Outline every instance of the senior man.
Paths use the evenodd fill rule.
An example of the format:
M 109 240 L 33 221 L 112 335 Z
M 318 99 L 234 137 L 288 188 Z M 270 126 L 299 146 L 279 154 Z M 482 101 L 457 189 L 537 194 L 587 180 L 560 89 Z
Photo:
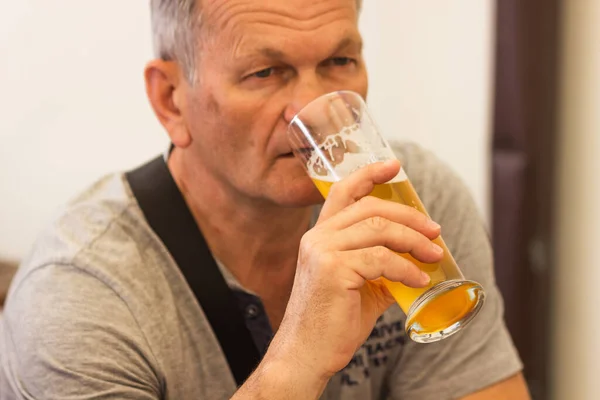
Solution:
M 0 398 L 47 399 L 420 399 L 516 400 L 529 398 L 520 372 L 522 367 L 503 322 L 502 300 L 494 282 L 490 244 L 473 202 L 461 181 L 431 154 L 412 144 L 394 144 L 394 148 L 435 222 L 411 208 L 367 196 L 375 184 L 386 182 L 398 173 L 399 162 L 372 164 L 335 185 L 325 203 L 291 152 L 285 133 L 289 121 L 303 106 L 320 95 L 337 90 L 352 90 L 366 97 L 368 84 L 358 24 L 360 2 L 351 0 L 151 0 L 156 58 L 144 69 L 148 99 L 173 144 L 163 157 L 131 173 L 107 175 L 74 200 L 41 236 L 12 284 L 0 333 Z M 440 235 L 440 224 L 450 249 L 467 277 L 481 282 L 487 293 L 487 304 L 469 328 L 444 341 L 423 345 L 408 340 L 402 329 L 405 317 L 378 278 L 383 277 L 419 288 L 428 282 L 415 265 L 388 250 L 407 253 L 424 262 L 437 262 L 443 255 L 429 241 Z M 218 272 L 214 287 L 223 279 L 227 293 L 222 299 L 212 295 L 213 284 L 200 288 L 213 267 Z M 259 355 L 246 377 L 235 364 L 245 351 Z M 198 248 L 207 249 L 210 258 L 198 263 L 192 256 Z M 241 326 L 220 333 L 218 325 L 241 320 Z

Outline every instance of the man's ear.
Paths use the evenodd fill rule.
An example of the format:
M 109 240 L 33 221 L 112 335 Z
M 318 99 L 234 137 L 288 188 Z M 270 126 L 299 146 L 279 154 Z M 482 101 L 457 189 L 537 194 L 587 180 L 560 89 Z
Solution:
M 160 122 L 167 131 L 172 143 L 177 147 L 184 148 L 190 145 L 192 139 L 183 117 L 184 115 L 182 107 L 184 106 L 186 92 L 188 85 L 178 66 L 175 62 L 161 60 L 160 59 L 151 61 L 147 64 L 144 72 L 146 89 L 147 95 L 153 109 Z

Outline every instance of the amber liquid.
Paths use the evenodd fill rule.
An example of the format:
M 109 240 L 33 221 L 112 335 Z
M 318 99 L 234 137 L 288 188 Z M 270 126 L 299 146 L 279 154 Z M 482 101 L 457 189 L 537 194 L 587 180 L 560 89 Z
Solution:
M 383 279 L 386 286 L 402 309 L 408 316 L 407 326 L 417 326 L 420 335 L 433 334 L 442 331 L 460 321 L 473 311 L 479 301 L 474 292 L 474 284 L 466 283 L 442 292 L 409 315 L 409 311 L 414 302 L 431 288 L 443 282 L 451 280 L 464 281 L 463 276 L 442 238 L 442 237 L 432 240 L 444 250 L 444 257 L 439 263 L 428 264 L 417 261 L 409 254 L 400 254 L 400 256 L 407 258 L 430 276 L 432 282 L 426 287 L 417 289 L 408 287 L 400 283 Z M 379 198 L 411 206 L 423 213 L 428 214 L 409 180 L 404 181 L 377 185 L 370 195 Z M 313 179 L 314 184 L 326 199 L 333 182 Z

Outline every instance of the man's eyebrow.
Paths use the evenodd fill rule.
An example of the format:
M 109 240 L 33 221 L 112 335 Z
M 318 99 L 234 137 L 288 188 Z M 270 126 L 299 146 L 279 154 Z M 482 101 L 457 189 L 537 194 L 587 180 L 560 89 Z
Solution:
M 357 39 L 353 37 L 345 37 L 345 38 L 341 40 L 333 52 L 333 54 L 335 54 L 349 48 L 355 49 L 358 53 L 362 52 L 363 43 L 361 39 Z
M 279 60 L 285 57 L 284 53 L 278 50 L 274 49 L 270 47 L 264 47 L 258 49 L 254 51 L 246 52 L 244 54 L 240 54 L 235 57 L 238 60 L 244 60 L 256 58 L 258 56 L 270 59 L 274 59 Z
M 265 57 L 271 59 L 281 59 L 285 57 L 284 53 L 278 50 L 272 48 L 266 47 L 259 50 L 260 54 Z
M 259 54 L 263 57 L 269 59 L 280 60 L 285 58 L 285 54 L 281 51 L 270 47 L 264 47 L 258 49 L 256 53 L 247 53 L 235 58 L 239 59 L 243 59 L 252 58 Z M 342 39 L 334 49 L 331 54 L 335 54 L 349 48 L 355 49 L 359 53 L 362 51 L 363 43 L 361 39 L 356 39 L 353 37 L 346 37 Z

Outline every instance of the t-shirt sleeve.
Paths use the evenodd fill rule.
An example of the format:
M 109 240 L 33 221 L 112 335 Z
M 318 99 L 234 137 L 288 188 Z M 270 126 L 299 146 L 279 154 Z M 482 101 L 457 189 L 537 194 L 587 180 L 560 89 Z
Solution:
M 406 158 L 407 172 L 432 218 L 442 226 L 442 236 L 466 278 L 481 283 L 486 293 L 485 303 L 478 316 L 462 331 L 447 339 L 431 344 L 418 344 L 408 339 L 390 375 L 390 398 L 400 400 L 435 400 L 458 399 L 499 382 L 519 372 L 522 368 L 522 364 L 505 325 L 503 317 L 503 300 L 494 279 L 493 260 L 489 237 L 472 198 L 466 186 L 450 169 L 431 154 L 416 148 L 414 154 Z
M 4 345 L 0 359 L 5 390 L 16 393 L 18 399 L 126 399 L 147 400 L 160 398 L 160 380 L 155 370 L 152 354 L 136 322 L 124 301 L 108 286 L 96 278 L 74 267 L 65 265 L 49 265 L 32 271 L 18 282 L 11 295 L 9 304 L 3 317 L 0 342 Z

